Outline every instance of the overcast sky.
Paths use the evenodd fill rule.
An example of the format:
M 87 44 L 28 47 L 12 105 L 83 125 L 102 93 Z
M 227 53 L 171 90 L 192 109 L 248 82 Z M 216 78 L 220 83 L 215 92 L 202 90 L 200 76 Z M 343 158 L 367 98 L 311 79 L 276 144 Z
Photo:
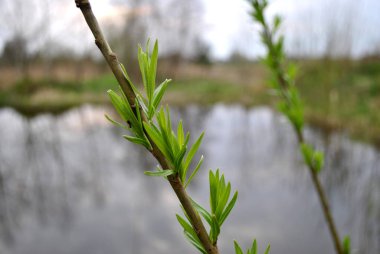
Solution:
M 363 0 L 359 1 L 347 0 L 273 0 L 268 11 L 268 15 L 281 14 L 284 18 L 283 32 L 287 35 L 287 49 L 290 50 L 296 47 L 305 51 L 312 49 L 318 53 L 323 51 L 327 30 L 333 27 L 340 31 L 340 38 L 344 43 L 348 37 L 353 39 L 351 54 L 360 55 L 373 51 L 376 47 L 380 52 L 380 0 Z M 203 0 L 205 25 L 201 36 L 210 44 L 212 56 L 219 59 L 227 58 L 234 50 L 251 57 L 263 54 L 263 49 L 258 38 L 258 28 L 254 26 L 248 14 L 250 9 L 248 3 L 244 0 Z M 50 37 L 58 40 L 67 47 L 76 49 L 85 47 L 88 51 L 94 49 L 92 36 L 84 25 L 83 18 L 80 13 L 75 7 L 73 0 L 59 1 L 59 8 L 52 8 L 51 19 L 55 20 L 53 28 L 49 35 Z M 120 17 L 128 11 L 128 5 L 114 7 L 111 3 L 116 0 L 97 0 L 92 2 L 93 8 L 102 25 L 110 22 L 117 23 Z M 11 26 L 5 20 L 0 23 L 0 48 L 12 34 Z M 61 33 L 69 26 L 70 32 Z M 177 0 L 179 4 L 186 0 Z M 0 4 L 5 1 L 10 0 L 0 0 Z M 37 9 L 42 7 L 36 5 Z M 35 16 L 39 15 L 37 10 Z M 55 18 L 59 15 L 59 19 Z

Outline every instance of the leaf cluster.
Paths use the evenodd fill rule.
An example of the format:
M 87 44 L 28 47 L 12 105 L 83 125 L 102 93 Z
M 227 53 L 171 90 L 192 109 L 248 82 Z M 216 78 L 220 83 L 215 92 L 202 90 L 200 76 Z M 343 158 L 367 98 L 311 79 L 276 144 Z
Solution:
M 277 106 L 279 111 L 285 115 L 291 123 L 296 131 L 297 135 L 301 135 L 304 127 L 304 107 L 298 90 L 295 84 L 295 80 L 297 69 L 296 65 L 292 64 L 287 64 L 285 61 L 285 55 L 283 47 L 284 43 L 284 37 L 278 34 L 279 28 L 281 25 L 281 18 L 277 16 L 273 19 L 272 25 L 270 26 L 267 21 L 264 14 L 266 8 L 268 4 L 266 0 L 249 0 L 253 9 L 252 18 L 262 25 L 261 39 L 268 49 L 268 52 L 264 60 L 264 62 L 272 72 L 273 79 L 271 81 L 270 85 L 274 92 L 280 99 Z M 306 164 L 316 172 L 320 172 L 323 167 L 323 153 L 315 150 L 309 145 L 302 142 L 301 146 L 301 150 Z
M 324 156 L 322 152 L 316 150 L 310 145 L 305 143 L 303 134 L 304 122 L 303 104 L 300 98 L 299 92 L 295 84 L 295 78 L 297 69 L 295 65 L 289 65 L 285 63 L 284 42 L 284 37 L 278 34 L 281 23 L 281 17 L 275 17 L 271 25 L 267 22 L 264 13 L 268 4 L 267 0 L 249 0 L 253 10 L 251 14 L 253 19 L 262 26 L 261 39 L 267 49 L 267 54 L 263 62 L 268 66 L 272 73 L 271 87 L 280 99 L 278 106 L 279 110 L 286 116 L 293 126 L 296 132 L 301 151 L 305 162 L 313 174 L 319 173 L 323 167 L 324 161 Z M 335 226 L 333 221 L 328 220 L 333 237 L 334 242 L 338 253 L 342 253 L 342 246 L 337 236 Z M 314 181 L 322 203 L 327 203 L 323 190 L 320 186 L 318 178 Z M 349 253 L 350 247 L 350 242 L 348 238 L 344 238 L 343 245 L 344 253 Z M 324 211 L 327 218 L 330 215 L 329 208 L 325 207 Z
M 312 169 L 313 169 L 315 173 L 319 173 L 323 167 L 324 163 L 324 155 L 321 151 L 317 151 L 312 147 L 309 144 L 303 143 L 301 145 L 301 151 L 304 158 L 305 163 Z
M 299 94 L 299 92 L 295 84 L 296 66 L 292 65 L 286 66 L 284 48 L 284 37 L 278 34 L 279 29 L 282 21 L 279 16 L 275 16 L 271 26 L 266 21 L 264 13 L 266 7 L 268 3 L 264 0 L 250 0 L 253 9 L 252 16 L 256 21 L 262 25 L 263 29 L 260 34 L 262 42 L 266 45 L 268 52 L 266 56 L 262 61 L 268 66 L 272 73 L 273 79 L 271 82 L 271 87 L 278 96 L 282 99 L 278 104 L 278 109 L 286 115 L 297 131 L 302 131 L 304 123 L 303 104 Z M 288 69 L 285 72 L 284 69 Z
M 190 135 L 189 131 L 185 134 L 182 121 L 178 122 L 176 131 L 173 130 L 169 107 L 159 107 L 160 102 L 170 80 L 166 80 L 156 88 L 156 76 L 158 52 L 158 45 L 157 40 L 154 45 L 152 54 L 149 54 L 149 40 L 146 47 L 146 53 L 139 45 L 138 54 L 138 60 L 145 92 L 144 96 L 137 88 L 130 79 L 123 65 L 120 65 L 125 77 L 133 90 L 136 96 L 135 100 L 132 106 L 120 88 L 121 95 L 111 90 L 107 91 L 113 105 L 123 121 L 123 123 L 117 122 L 106 115 L 106 118 L 114 124 L 128 130 L 132 134 L 123 136 L 129 141 L 143 146 L 153 152 L 153 146 L 159 149 L 165 159 L 168 168 L 157 167 L 156 171 L 146 171 L 145 174 L 152 176 L 160 176 L 166 178 L 172 175 L 177 175 L 185 189 L 199 170 L 203 161 L 202 155 L 189 176 L 188 172 L 190 167 L 203 139 L 204 133 L 200 135 L 192 146 L 188 149 Z M 215 173 L 210 170 L 209 174 L 210 196 L 210 212 L 191 199 L 192 204 L 195 209 L 209 225 L 209 241 L 216 247 L 218 237 L 220 233 L 222 225 L 230 213 L 236 202 L 238 193 L 234 193 L 231 199 L 231 186 L 230 182 L 226 182 L 224 175 L 220 173 L 218 169 Z M 182 206 L 186 219 L 176 214 L 178 221 L 182 227 L 186 238 L 201 252 L 205 254 L 208 253 L 200 240 L 191 220 Z M 252 251 L 247 254 L 257 253 Z
M 210 228 L 209 233 L 209 237 L 212 243 L 212 244 L 216 245 L 218 237 L 220 233 L 222 225 L 230 213 L 234 206 L 236 202 L 238 196 L 238 192 L 236 191 L 230 200 L 231 190 L 231 186 L 230 182 L 226 182 L 224 175 L 217 170 L 215 173 L 210 170 L 209 173 L 210 197 L 210 206 L 211 210 L 210 212 L 194 201 L 192 201 L 194 206 L 208 224 Z M 199 249 L 199 239 L 193 235 L 193 229 L 188 227 L 188 223 L 185 219 L 178 215 L 177 214 L 177 219 L 182 226 L 185 234 L 190 241 L 195 247 Z
M 176 134 L 172 129 L 172 127 L 169 109 L 164 110 L 162 107 L 161 109 L 156 115 L 158 126 L 155 125 L 152 121 L 143 123 L 145 130 L 153 141 L 164 155 L 173 174 L 178 174 L 181 181 L 186 188 L 198 171 L 203 162 L 203 157 L 202 155 L 191 175 L 187 179 L 187 174 L 194 157 L 199 148 L 203 138 L 204 133 L 201 134 L 193 145 L 188 150 L 188 144 L 190 137 L 189 131 L 185 136 L 182 121 L 179 121 Z M 150 171 L 145 174 L 152 175 Z
M 106 115 L 106 118 L 114 124 L 130 131 L 132 135 L 126 135 L 123 137 L 132 142 L 144 146 L 149 150 L 153 149 L 149 139 L 150 138 L 164 155 L 169 166 L 167 169 L 158 168 L 154 173 L 150 171 L 144 172 L 148 175 L 166 177 L 173 174 L 178 174 L 185 187 L 189 184 L 199 169 L 203 161 L 203 156 L 198 162 L 191 175 L 187 178 L 188 169 L 201 143 L 203 136 L 203 132 L 188 151 L 188 145 L 190 134 L 184 134 L 182 121 L 179 122 L 176 134 L 172 129 L 172 126 L 169 109 L 158 108 L 170 80 L 166 80 L 156 87 L 156 77 L 158 54 L 158 41 L 155 42 L 152 53 L 149 55 L 149 40 L 144 51 L 140 45 L 138 51 L 138 60 L 145 92 L 145 96 L 140 92 L 130 79 L 123 65 L 121 64 L 124 76 L 128 81 L 136 95 L 135 105 L 131 106 L 122 91 L 120 95 L 111 90 L 107 91 L 113 105 L 121 118 L 126 124 L 119 123 Z M 146 116 L 146 120 L 143 119 L 142 114 Z
M 257 243 L 255 238 L 252 244 L 251 249 L 249 249 L 247 250 L 247 254 L 257 254 Z M 243 250 L 242 249 L 239 244 L 235 241 L 234 240 L 235 253 L 238 254 L 244 254 Z M 270 245 L 268 245 L 264 253 L 264 254 L 268 254 L 270 250 Z

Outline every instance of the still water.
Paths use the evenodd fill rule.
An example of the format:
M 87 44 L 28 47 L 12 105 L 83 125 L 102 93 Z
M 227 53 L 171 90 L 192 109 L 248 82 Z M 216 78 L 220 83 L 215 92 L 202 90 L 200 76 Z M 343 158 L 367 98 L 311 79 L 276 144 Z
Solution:
M 100 254 L 197 253 L 186 241 L 176 220 L 175 213 L 181 213 L 177 200 L 165 179 L 144 176 L 143 171 L 153 170 L 156 164 L 143 149 L 134 146 L 123 139 L 124 130 L 114 127 L 104 119 L 105 108 L 85 106 L 58 116 L 42 115 L 28 120 L 11 109 L 1 109 L 0 117 L 0 254 Z M 210 108 L 189 107 L 172 111 L 175 119 L 182 118 L 193 139 L 205 129 L 206 135 L 199 153 L 206 157 L 201 171 L 188 190 L 195 199 L 206 206 L 208 199 L 207 170 L 220 168 L 239 192 L 237 205 L 223 226 L 219 244 L 222 253 L 233 253 L 233 239 L 237 240 L 245 247 L 251 244 L 252 238 L 257 238 L 262 253 L 266 245 L 270 242 L 273 254 L 307 254 L 334 253 L 333 246 L 314 190 L 309 175 L 302 162 L 292 130 L 284 118 L 266 108 L 245 109 L 237 106 L 217 106 Z M 315 129 L 308 128 L 305 132 L 308 140 L 326 152 L 326 167 L 320 177 L 326 189 L 340 233 L 351 235 L 354 253 L 380 254 L 380 152 L 371 146 L 352 141 L 343 134 L 327 134 Z

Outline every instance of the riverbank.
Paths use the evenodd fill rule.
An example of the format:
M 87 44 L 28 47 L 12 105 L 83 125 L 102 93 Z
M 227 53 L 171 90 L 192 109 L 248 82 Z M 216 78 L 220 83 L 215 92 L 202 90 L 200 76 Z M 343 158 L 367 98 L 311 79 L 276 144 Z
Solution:
M 380 61 L 340 62 L 324 61 L 307 61 L 300 64 L 300 74 L 297 82 L 304 101 L 306 118 L 309 123 L 329 131 L 347 131 L 351 136 L 380 146 L 380 114 L 378 110 L 380 106 Z M 235 104 L 241 104 L 247 107 L 252 107 L 258 105 L 266 105 L 274 107 L 276 99 L 271 95 L 266 86 L 268 75 L 263 67 L 256 63 L 241 63 L 239 64 L 219 64 L 211 66 L 202 66 L 194 65 L 182 66 L 179 72 L 174 74 L 169 71 L 162 70 L 159 76 L 163 78 L 175 76 L 164 98 L 164 103 L 179 106 L 184 106 L 188 104 L 211 105 L 216 103 Z M 27 115 L 33 115 L 43 112 L 59 113 L 68 109 L 85 103 L 96 104 L 104 104 L 109 103 L 106 93 L 108 89 L 117 89 L 117 84 L 111 74 L 106 74 L 79 82 L 72 81 L 42 80 L 35 81 L 28 80 L 20 81 L 0 91 L 0 106 L 10 106 Z

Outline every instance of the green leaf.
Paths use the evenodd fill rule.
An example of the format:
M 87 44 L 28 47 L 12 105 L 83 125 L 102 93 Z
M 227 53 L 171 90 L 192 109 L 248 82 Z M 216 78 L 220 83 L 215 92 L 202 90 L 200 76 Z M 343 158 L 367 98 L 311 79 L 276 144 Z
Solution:
M 135 94 L 137 95 L 135 96 L 140 96 L 142 97 L 140 92 L 139 91 L 135 86 L 131 80 L 123 64 L 121 62 L 120 65 L 125 79 L 127 80 Z
M 198 239 L 199 240 L 198 236 L 197 235 L 192 227 L 187 221 L 177 214 L 176 215 L 177 219 L 181 226 L 183 227 L 184 231 L 189 233 L 194 239 Z
M 129 120 L 127 116 L 128 114 L 124 104 L 120 96 L 117 94 L 112 90 L 108 90 L 107 92 L 110 98 L 111 102 L 118 113 L 122 119 L 126 122 Z
M 205 209 L 193 200 L 191 200 L 193 205 L 196 209 L 203 217 L 207 222 L 210 226 L 212 223 L 212 217 L 210 213 Z
M 217 207 L 215 213 L 216 217 L 219 219 L 222 214 L 225 207 L 227 203 L 228 199 L 230 195 L 231 188 L 231 184 L 229 183 L 228 183 L 226 188 L 222 188 L 221 187 L 222 191 L 220 191 L 220 196 L 219 198 Z M 222 185 L 225 185 L 223 180 Z
M 160 103 L 168 85 L 171 80 L 169 79 L 167 79 L 159 86 L 155 90 L 153 94 L 152 105 L 152 111 L 150 114 L 149 119 L 151 119 L 152 118 Z
M 116 126 L 123 128 L 127 130 L 129 130 L 131 129 L 127 126 L 114 120 L 109 116 L 106 114 L 105 113 L 105 118 L 109 121 Z
M 264 253 L 264 254 L 268 254 L 270 250 L 270 245 L 268 245 L 265 252 Z
M 149 143 L 148 143 L 146 139 L 138 138 L 140 137 L 135 137 L 124 135 L 123 134 L 123 138 L 124 138 L 133 143 L 137 144 L 142 145 L 147 148 L 150 149 L 151 149 L 151 147 Z
M 186 172 L 179 172 L 180 170 L 183 171 L 183 169 L 181 167 L 182 162 L 186 152 L 186 146 L 183 146 L 176 156 L 174 163 L 174 165 L 176 169 L 180 174 L 181 179 L 182 183 L 184 183 L 186 179 L 185 180 L 182 175 L 183 173 L 186 177 Z
M 175 153 L 179 152 L 180 148 L 178 145 L 178 143 L 175 139 L 175 135 L 173 131 L 172 132 L 172 127 L 169 108 L 167 105 L 166 110 L 166 132 L 169 139 L 169 141 L 168 146 L 169 144 L 172 149 L 171 150 Z M 174 156 L 173 157 L 174 159 Z
M 222 225 L 223 224 L 225 220 L 228 216 L 233 208 L 236 202 L 238 196 L 238 192 L 236 191 L 233 197 L 229 203 L 221 216 L 220 221 L 220 225 Z
M 319 151 L 315 151 L 311 146 L 305 143 L 301 144 L 301 150 L 306 164 L 317 173 L 319 173 L 323 167 L 324 163 L 324 155 L 323 153 Z
M 313 153 L 314 153 L 313 148 L 309 145 L 305 143 L 302 143 L 301 145 L 301 149 L 304 159 L 305 163 L 310 167 L 312 167 L 312 163 Z
M 211 226 L 210 237 L 211 239 L 213 244 L 215 244 L 217 241 L 218 237 L 220 233 L 220 226 L 218 220 L 215 215 L 212 215 L 211 218 L 211 223 L 210 228 Z
M 280 26 L 282 21 L 280 16 L 275 16 L 274 20 L 273 29 L 274 31 L 278 30 L 278 29 Z
M 289 79 L 293 80 L 295 79 L 297 74 L 298 68 L 296 64 L 289 64 L 287 71 L 287 76 L 288 74 Z
M 160 131 L 159 133 L 164 145 L 167 159 L 172 163 L 174 163 L 175 157 L 173 152 L 172 139 L 171 135 L 172 130 L 167 128 L 169 124 L 167 121 L 165 113 L 162 107 L 161 109 L 157 114 L 157 120 L 159 125 Z
M 170 158 L 170 155 L 166 145 L 159 132 L 154 128 L 147 123 L 145 121 L 143 124 L 145 129 L 149 136 L 157 146 L 162 153 L 163 153 L 166 158 Z
M 156 73 L 158 57 L 158 41 L 156 40 L 154 45 L 153 50 L 150 61 L 149 80 L 151 84 L 150 86 L 151 88 L 151 99 L 153 96 L 153 92 L 155 87 L 156 77 Z M 149 49 L 150 48 L 145 49 L 148 51 Z
M 210 202 L 211 212 L 214 213 L 217 205 L 217 184 L 218 179 L 217 178 L 210 169 L 209 173 L 210 191 Z
M 184 167 L 185 170 L 187 170 L 194 156 L 198 150 L 202 141 L 204 134 L 204 132 L 202 132 L 202 133 L 190 149 L 188 154 L 185 160 Z
M 200 241 L 197 235 L 192 227 L 187 221 L 177 214 L 176 215 L 177 219 L 181 226 L 183 227 L 185 235 L 188 239 L 197 249 L 203 253 L 207 253 Z
M 256 239 L 254 239 L 251 249 L 251 254 L 257 254 L 257 243 Z
M 235 252 L 237 254 L 244 254 L 241 248 L 237 242 L 235 241 L 234 240 L 234 244 Z
M 200 168 L 203 162 L 204 157 L 202 156 L 204 155 L 202 155 L 198 163 L 190 176 L 187 181 L 184 187 L 187 188 L 187 187 L 190 183 Z
M 206 254 L 207 254 L 207 252 L 204 248 L 200 241 L 196 239 L 194 239 L 194 237 L 189 233 L 185 231 L 184 232 L 185 236 L 191 244 L 197 248 L 201 253 Z
M 322 152 L 318 151 L 317 150 L 314 154 L 313 159 L 315 171 L 318 173 L 321 171 L 324 165 L 324 154 Z
M 345 236 L 343 240 L 343 254 L 350 254 L 351 252 L 351 243 L 350 238 L 349 236 Z
M 170 170 L 166 169 L 168 170 L 156 171 L 145 171 L 144 174 L 150 176 L 158 176 L 167 177 L 167 176 L 175 174 L 175 171 L 174 170 Z
M 147 60 L 147 56 L 145 52 L 143 51 L 141 46 L 139 44 L 138 51 L 138 60 L 141 74 L 143 81 L 144 87 L 148 97 L 148 101 L 150 101 L 149 92 L 148 93 L 147 76 L 148 78 L 147 71 L 147 67 L 148 63 Z
M 181 119 L 178 124 L 177 131 L 177 135 L 178 145 L 182 147 L 184 144 L 184 136 L 183 123 Z

